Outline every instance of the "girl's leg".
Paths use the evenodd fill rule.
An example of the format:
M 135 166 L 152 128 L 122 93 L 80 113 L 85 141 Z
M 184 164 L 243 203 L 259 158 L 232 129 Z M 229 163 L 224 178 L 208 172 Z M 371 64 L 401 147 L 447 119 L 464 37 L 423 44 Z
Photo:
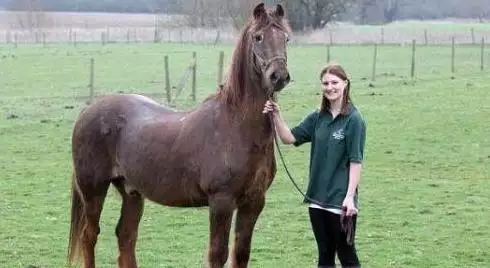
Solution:
M 347 244 L 347 233 L 342 230 L 340 220 L 340 215 L 335 215 L 337 219 L 333 221 L 335 226 L 334 228 L 338 234 L 338 240 L 336 241 L 338 257 L 341 263 L 342 267 L 350 267 L 348 268 L 360 267 L 360 265 L 355 246 L 354 241 L 351 246 Z M 355 238 L 356 223 L 357 217 L 355 214 L 352 218 L 353 228 L 353 234 Z
M 321 209 L 313 208 L 309 208 L 309 214 L 313 232 L 317 243 L 318 249 L 318 267 L 324 268 L 335 267 L 335 262 L 336 238 L 334 233 L 332 233 L 333 230 L 330 218 L 329 216 L 330 212 Z

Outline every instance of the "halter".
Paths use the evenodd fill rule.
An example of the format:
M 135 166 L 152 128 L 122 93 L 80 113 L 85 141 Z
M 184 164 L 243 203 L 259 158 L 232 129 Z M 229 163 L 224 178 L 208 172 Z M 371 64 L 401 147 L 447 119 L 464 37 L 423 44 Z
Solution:
M 258 55 L 258 53 L 256 53 L 252 48 L 252 51 L 258 61 L 260 69 L 263 70 L 267 69 L 274 61 L 284 61 L 287 65 L 287 59 L 286 57 L 281 55 L 277 55 L 271 58 L 266 60 Z M 257 68 L 256 64 L 255 67 Z
M 285 56 L 279 55 L 274 56 L 269 59 L 265 60 L 255 52 L 253 48 L 252 47 L 252 52 L 259 64 L 259 66 L 256 65 L 258 64 L 253 64 L 254 66 L 254 70 L 261 76 L 262 76 L 262 72 L 268 68 L 273 62 L 278 61 L 284 61 L 285 64 L 287 64 L 287 59 Z M 269 97 L 270 98 L 272 98 L 274 94 L 273 90 L 269 88 L 270 89 L 267 89 Z

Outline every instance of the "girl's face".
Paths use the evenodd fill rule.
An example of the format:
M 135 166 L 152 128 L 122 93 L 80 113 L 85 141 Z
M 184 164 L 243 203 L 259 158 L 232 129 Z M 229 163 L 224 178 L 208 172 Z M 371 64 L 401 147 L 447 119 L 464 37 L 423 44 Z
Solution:
M 338 101 L 342 101 L 343 95 L 344 97 L 344 92 L 348 82 L 340 78 L 339 77 L 329 73 L 325 73 L 322 78 L 321 80 L 321 84 L 323 95 L 324 93 L 325 98 L 331 102 Z

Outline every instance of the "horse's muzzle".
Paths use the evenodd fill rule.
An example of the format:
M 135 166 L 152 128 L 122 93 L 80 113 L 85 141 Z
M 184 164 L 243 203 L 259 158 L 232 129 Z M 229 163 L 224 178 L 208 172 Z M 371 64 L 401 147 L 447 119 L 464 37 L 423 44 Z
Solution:
M 275 91 L 279 91 L 283 89 L 290 81 L 290 75 L 288 71 L 286 70 L 284 71 L 275 71 L 270 74 L 269 79 L 271 83 L 274 90 Z

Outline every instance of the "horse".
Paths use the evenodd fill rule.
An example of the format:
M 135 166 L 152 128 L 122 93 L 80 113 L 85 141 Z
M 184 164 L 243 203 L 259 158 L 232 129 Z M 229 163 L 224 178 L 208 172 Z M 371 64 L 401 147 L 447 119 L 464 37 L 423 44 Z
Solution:
M 117 261 L 118 267 L 129 268 L 138 267 L 135 252 L 139 224 L 146 199 L 165 206 L 178 207 L 209 207 L 209 243 L 207 251 L 206 266 L 212 268 L 223 267 L 229 258 L 228 243 L 233 215 L 236 210 L 235 238 L 230 261 L 230 267 L 238 268 L 247 267 L 250 258 L 251 242 L 255 224 L 265 205 L 265 195 L 275 176 L 276 166 L 274 151 L 274 131 L 270 119 L 261 112 L 267 99 L 281 91 L 291 81 L 287 65 L 287 44 L 290 28 L 281 4 L 268 9 L 262 3 L 255 6 L 241 32 L 234 48 L 231 63 L 225 79 L 215 92 L 194 108 L 182 112 L 169 109 L 146 97 L 134 94 L 111 94 L 100 97 L 81 111 L 73 126 L 72 147 L 73 174 L 72 179 L 71 218 L 67 257 L 68 265 L 83 263 L 85 268 L 95 268 L 95 247 L 100 230 L 99 223 L 104 201 L 109 187 L 113 185 L 122 197 L 121 214 L 115 230 L 119 251 Z

